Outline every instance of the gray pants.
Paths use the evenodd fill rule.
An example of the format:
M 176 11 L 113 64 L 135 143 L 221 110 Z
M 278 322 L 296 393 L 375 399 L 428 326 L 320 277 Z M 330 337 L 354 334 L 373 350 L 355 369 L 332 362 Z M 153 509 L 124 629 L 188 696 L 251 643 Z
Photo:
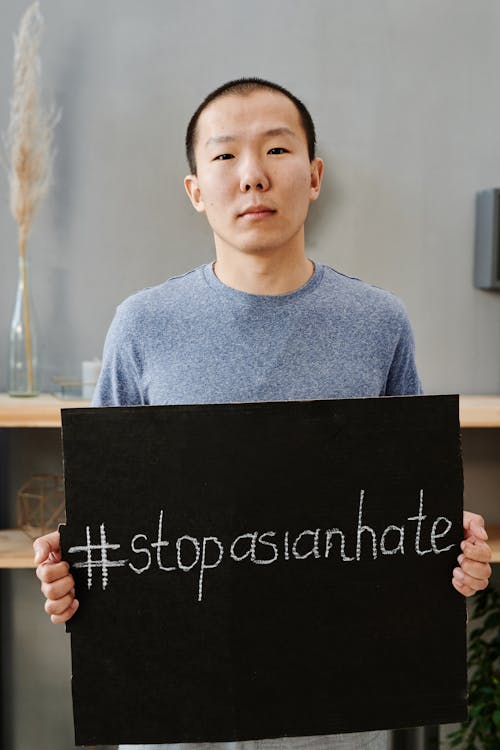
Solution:
M 267 740 L 221 743 L 199 743 L 156 745 L 120 745 L 119 750 L 390 750 L 390 735 L 389 731 L 382 730 L 380 731 L 297 738 L 283 738 Z

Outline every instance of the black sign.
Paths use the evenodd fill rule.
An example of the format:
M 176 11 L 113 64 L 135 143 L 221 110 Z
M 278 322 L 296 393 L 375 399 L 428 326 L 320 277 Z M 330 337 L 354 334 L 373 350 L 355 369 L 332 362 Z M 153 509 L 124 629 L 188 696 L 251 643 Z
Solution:
M 466 716 L 465 602 L 450 584 L 462 536 L 462 475 L 457 396 L 437 396 L 215 405 L 167 406 L 63 410 L 67 524 L 61 531 L 64 558 L 71 563 L 81 607 L 68 625 L 72 646 L 74 718 L 77 744 L 154 743 L 239 740 L 328 734 L 459 721 Z

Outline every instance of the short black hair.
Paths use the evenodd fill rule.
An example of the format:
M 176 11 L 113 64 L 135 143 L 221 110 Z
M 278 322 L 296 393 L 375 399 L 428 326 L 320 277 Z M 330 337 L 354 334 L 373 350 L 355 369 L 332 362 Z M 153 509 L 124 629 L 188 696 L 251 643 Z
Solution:
M 196 110 L 190 120 L 187 129 L 185 143 L 187 160 L 191 174 L 196 174 L 197 170 L 195 155 L 195 149 L 197 134 L 197 126 L 200 115 L 209 104 L 216 99 L 231 94 L 245 96 L 250 94 L 259 89 L 266 89 L 280 93 L 290 99 L 297 108 L 307 141 L 309 157 L 311 161 L 315 158 L 316 140 L 315 127 L 311 116 L 305 105 L 287 89 L 279 85 L 261 78 L 254 77 L 252 78 L 241 78 L 232 80 L 220 86 L 208 94 Z

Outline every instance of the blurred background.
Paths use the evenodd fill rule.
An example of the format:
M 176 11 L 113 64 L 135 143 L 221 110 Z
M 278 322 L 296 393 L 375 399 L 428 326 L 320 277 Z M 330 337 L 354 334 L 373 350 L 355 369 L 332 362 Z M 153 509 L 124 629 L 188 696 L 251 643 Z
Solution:
M 500 293 L 477 290 L 473 285 L 475 192 L 500 185 L 500 100 L 498 84 L 500 65 L 500 4 L 495 0 L 292 0 L 101 0 L 40 0 L 46 26 L 42 51 L 44 100 L 63 110 L 55 135 L 56 156 L 53 185 L 35 221 L 28 247 L 42 366 L 42 390 L 53 390 L 52 376 L 80 376 L 82 360 L 99 357 L 116 305 L 131 293 L 213 259 L 213 239 L 203 216 L 195 214 L 184 192 L 184 135 L 187 121 L 202 98 L 217 85 L 238 76 L 260 76 L 284 85 L 301 98 L 311 111 L 317 127 L 319 154 L 327 163 L 323 194 L 311 210 L 306 235 L 308 256 L 396 293 L 403 299 L 414 327 L 419 368 L 426 393 L 498 394 L 500 390 Z M 67 635 L 48 623 L 32 571 L 2 572 L 4 717 L 9 750 L 72 748 Z M 500 523 L 500 431 L 479 429 L 463 434 L 467 506 Z M 59 437 L 55 430 L 17 431 L 0 437 L 2 500 L 6 502 L 28 473 L 60 469 Z M 6 173 L 0 175 L 0 391 L 7 391 L 8 336 L 17 280 L 17 231 L 10 212 Z M 29 2 L 11 0 L 0 7 L 0 131 L 7 128 L 12 82 L 13 35 Z

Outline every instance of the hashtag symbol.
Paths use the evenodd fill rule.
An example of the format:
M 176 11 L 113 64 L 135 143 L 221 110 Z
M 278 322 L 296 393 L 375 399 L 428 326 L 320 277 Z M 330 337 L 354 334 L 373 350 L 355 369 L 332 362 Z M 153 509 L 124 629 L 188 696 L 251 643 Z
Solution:
M 109 560 L 107 554 L 108 550 L 120 549 L 120 545 L 108 543 L 106 537 L 105 526 L 103 522 L 100 527 L 100 544 L 91 544 L 90 526 L 86 526 L 86 536 L 87 544 L 80 546 L 74 546 L 69 549 L 68 553 L 86 552 L 87 556 L 86 561 L 74 563 L 73 568 L 87 568 L 87 585 L 89 590 L 92 586 L 93 567 L 102 569 L 102 590 L 106 589 L 109 575 L 107 570 L 112 567 L 123 567 L 129 560 Z M 100 551 L 100 559 L 93 559 L 93 551 Z

